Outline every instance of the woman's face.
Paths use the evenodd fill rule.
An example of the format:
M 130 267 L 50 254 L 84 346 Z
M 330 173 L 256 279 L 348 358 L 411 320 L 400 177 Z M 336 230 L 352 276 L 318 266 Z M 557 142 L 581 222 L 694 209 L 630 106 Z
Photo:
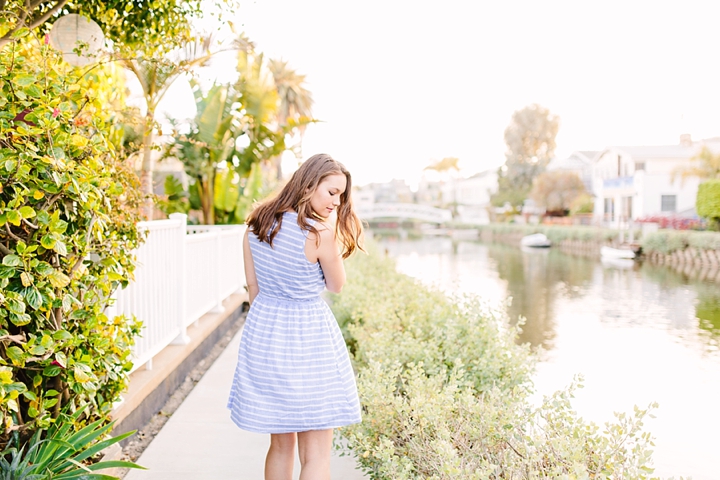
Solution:
M 347 184 L 347 180 L 344 174 L 339 173 L 330 175 L 324 178 L 320 183 L 310 199 L 310 205 L 314 212 L 319 216 L 325 219 L 329 217 L 341 203 L 341 195 L 345 192 Z

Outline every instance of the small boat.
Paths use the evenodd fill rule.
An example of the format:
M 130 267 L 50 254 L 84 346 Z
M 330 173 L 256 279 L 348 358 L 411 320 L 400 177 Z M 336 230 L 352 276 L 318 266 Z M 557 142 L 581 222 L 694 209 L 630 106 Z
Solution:
M 601 257 L 601 264 L 606 267 L 610 267 L 623 270 L 628 269 L 632 269 L 636 264 L 633 259 L 622 258 L 606 257 Z
M 602 258 L 627 259 L 635 259 L 635 252 L 628 248 L 615 248 L 611 247 L 603 246 L 600 252 Z
M 546 248 L 551 246 L 551 243 L 547 236 L 541 233 L 537 233 L 535 234 L 527 235 L 521 239 L 521 246 L 525 247 L 540 248 Z

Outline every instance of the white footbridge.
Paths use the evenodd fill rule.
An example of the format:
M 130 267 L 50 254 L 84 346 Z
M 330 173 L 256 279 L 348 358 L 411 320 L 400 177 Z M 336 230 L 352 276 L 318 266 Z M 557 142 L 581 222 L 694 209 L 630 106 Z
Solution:
M 409 203 L 373 203 L 371 204 L 361 204 L 356 207 L 356 211 L 359 217 L 364 220 L 386 219 L 399 219 L 416 220 L 431 223 L 443 223 L 452 220 L 452 213 L 450 210 L 442 209 L 424 205 Z

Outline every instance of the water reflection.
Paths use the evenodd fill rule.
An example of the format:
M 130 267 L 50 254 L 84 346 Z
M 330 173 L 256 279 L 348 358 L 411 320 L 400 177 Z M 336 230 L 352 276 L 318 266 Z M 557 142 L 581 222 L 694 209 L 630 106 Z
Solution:
M 555 336 L 554 319 L 555 297 L 577 298 L 592 279 L 593 266 L 591 261 L 585 258 L 562 255 L 559 251 L 548 249 L 519 249 L 515 246 L 491 244 L 487 246 L 488 257 L 494 260 L 500 278 L 507 282 L 507 295 L 513 298 L 507 311 L 512 321 L 524 316 L 526 320 L 519 339 L 522 343 L 528 342 L 534 346 L 541 345 L 546 348 L 552 348 L 552 341 Z
M 514 323 L 521 317 L 526 319 L 518 341 L 549 350 L 555 349 L 557 310 L 580 309 L 594 312 L 600 322 L 609 326 L 638 325 L 669 330 L 680 340 L 693 343 L 699 340 L 711 350 L 717 349 L 720 338 L 720 284 L 693 279 L 666 266 L 618 260 L 600 262 L 597 258 L 569 255 L 557 249 L 521 249 L 513 245 L 458 241 L 443 237 L 429 237 L 409 240 L 391 236 L 385 236 L 378 239 L 382 247 L 397 260 L 401 271 L 450 292 L 474 293 L 497 303 L 511 297 L 508 313 Z

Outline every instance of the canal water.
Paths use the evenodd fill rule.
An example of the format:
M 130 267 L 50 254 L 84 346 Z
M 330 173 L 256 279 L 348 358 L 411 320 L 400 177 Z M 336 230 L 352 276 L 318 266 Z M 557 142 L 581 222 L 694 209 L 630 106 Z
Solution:
M 571 255 L 552 248 L 521 250 L 518 246 L 453 240 L 443 237 L 403 239 L 399 236 L 376 236 L 376 240 L 397 263 L 398 270 L 448 292 L 476 294 L 495 304 L 512 299 L 507 309 L 511 321 L 526 318 L 520 340 L 538 347 L 539 363 L 534 381 L 539 395 L 548 394 L 567 385 L 576 374 L 583 374 L 585 387 L 577 392 L 574 405 L 583 417 L 600 425 L 613 418 L 613 412 L 632 412 L 634 404 L 644 408 L 653 401 L 660 403 L 654 418 L 646 420 L 646 427 L 655 437 L 655 473 L 663 478 L 689 476 L 695 479 L 720 480 L 720 284 L 695 280 L 664 266 L 628 261 L 602 262 L 598 259 Z

